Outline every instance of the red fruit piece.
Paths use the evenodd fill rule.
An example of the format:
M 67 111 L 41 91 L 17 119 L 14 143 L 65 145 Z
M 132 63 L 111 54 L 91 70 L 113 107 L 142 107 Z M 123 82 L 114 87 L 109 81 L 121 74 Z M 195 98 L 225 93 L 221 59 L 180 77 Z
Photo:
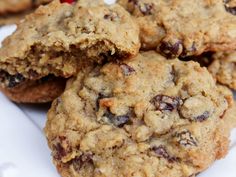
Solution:
M 61 3 L 67 3 L 71 4 L 76 0 L 60 0 Z

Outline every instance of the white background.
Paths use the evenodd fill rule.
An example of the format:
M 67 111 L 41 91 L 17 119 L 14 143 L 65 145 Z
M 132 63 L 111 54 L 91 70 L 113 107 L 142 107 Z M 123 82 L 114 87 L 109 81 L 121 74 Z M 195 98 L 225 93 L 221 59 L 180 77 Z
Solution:
M 53 166 L 46 140 L 43 134 L 43 129 L 46 119 L 46 112 L 50 105 L 18 105 L 9 101 L 5 96 L 0 93 L 0 177 L 59 177 L 54 166 Z M 236 129 L 234 129 L 231 134 L 231 148 L 229 154 L 223 159 L 216 162 L 207 170 L 199 175 L 199 177 L 236 177 Z M 15 30 L 15 25 L 0 28 L 0 41 Z M 115 1 L 110 0 L 110 3 Z

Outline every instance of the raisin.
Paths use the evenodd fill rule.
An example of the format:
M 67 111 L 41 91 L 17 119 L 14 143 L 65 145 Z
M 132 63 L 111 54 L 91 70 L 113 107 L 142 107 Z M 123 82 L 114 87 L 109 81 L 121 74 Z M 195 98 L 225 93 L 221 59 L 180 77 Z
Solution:
M 163 41 L 162 42 L 160 45 L 159 49 L 162 54 L 168 58 L 175 58 L 179 56 L 182 52 L 183 49 L 182 42 L 178 40 L 179 41 L 173 42 L 175 43 Z
M 144 4 L 140 4 L 139 6 L 139 9 L 143 15 L 152 15 L 153 11 L 153 10 L 154 5 L 153 4 L 142 3 Z
M 180 145 L 187 148 L 195 146 L 197 146 L 197 142 L 196 138 L 194 138 L 189 130 L 183 130 L 183 131 L 175 133 L 174 137 L 175 137 L 179 145 Z
M 118 14 L 115 12 L 110 11 L 110 13 L 109 14 L 105 14 L 104 17 L 104 19 L 112 21 L 117 21 L 119 18 Z
M 108 117 L 112 124 L 120 128 L 122 127 L 129 122 L 130 118 L 130 116 L 128 115 L 123 115 L 117 116 L 109 111 L 108 109 L 103 116 Z
M 208 117 L 209 119 L 210 114 L 209 111 L 205 111 L 203 114 L 193 118 L 196 119 L 194 120 L 201 122 L 205 121 Z
M 16 86 L 25 80 L 26 79 L 22 76 L 24 75 L 18 74 L 14 75 L 9 75 L 7 79 L 8 79 L 9 83 L 8 81 L 8 87 L 11 88 L 15 87 Z
M 178 157 L 174 157 L 170 155 L 169 154 L 166 149 L 165 146 L 161 145 L 157 147 L 157 146 L 152 147 L 152 149 L 158 157 L 161 157 L 167 160 L 168 160 L 169 163 L 172 163 L 176 161 L 179 161 L 179 158 Z
M 120 66 L 125 76 L 128 76 L 134 72 L 135 72 L 135 69 L 128 65 L 124 63 L 123 62 Z
M 22 82 L 26 80 L 25 79 L 22 74 L 11 75 L 5 71 L 1 70 L 0 73 L 0 81 L 6 85 L 7 87 L 12 88 L 16 86 Z
M 73 150 L 71 148 L 69 145 L 69 143 L 67 139 L 65 138 L 67 137 L 61 136 L 57 137 L 54 141 L 54 145 L 53 143 L 52 147 L 54 150 L 53 156 L 56 160 L 60 160 Z
M 164 111 L 172 111 L 176 109 L 182 104 L 182 100 L 178 97 L 172 97 L 165 95 L 158 95 L 153 98 L 152 98 L 150 102 L 155 106 L 157 110 Z
M 82 156 L 76 157 L 76 158 L 72 160 L 72 164 L 74 168 L 76 171 L 80 171 L 80 170 L 83 166 L 84 164 L 88 163 L 93 164 L 93 158 L 92 160 L 93 154 L 91 153 L 87 153 L 85 154 L 80 155 Z
M 225 8 L 227 12 L 231 13 L 232 15 L 236 15 L 236 6 L 231 7 L 229 4 L 231 1 L 232 0 L 225 0 L 224 3 Z
M 55 145 L 53 145 L 53 149 L 55 149 L 56 153 L 52 156 L 57 160 L 61 160 L 62 157 L 66 156 L 66 152 L 65 149 L 61 146 L 62 145 L 58 143 Z

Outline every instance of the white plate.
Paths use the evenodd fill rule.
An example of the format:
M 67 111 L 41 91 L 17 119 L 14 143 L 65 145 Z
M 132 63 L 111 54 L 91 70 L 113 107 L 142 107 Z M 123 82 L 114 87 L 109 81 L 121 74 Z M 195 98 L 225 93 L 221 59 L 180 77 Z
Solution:
M 46 140 L 43 134 L 43 129 L 46 119 L 46 112 L 49 106 L 17 105 L 9 101 L 5 96 L 0 93 L 0 177 L 59 177 L 51 161 L 50 152 L 47 145 Z M 207 170 L 199 175 L 199 177 L 236 177 L 236 128 L 231 134 L 231 148 L 229 154 L 223 159 L 216 162 Z M 0 28 L 0 41 L 15 30 L 15 25 Z

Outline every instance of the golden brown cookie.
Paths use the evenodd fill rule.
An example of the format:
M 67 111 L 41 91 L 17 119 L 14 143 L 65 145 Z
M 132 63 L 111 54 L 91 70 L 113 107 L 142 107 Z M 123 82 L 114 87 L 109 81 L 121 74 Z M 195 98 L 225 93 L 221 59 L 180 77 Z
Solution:
M 212 62 L 208 68 L 209 70 L 219 83 L 223 84 L 235 90 L 236 90 L 236 52 L 234 51 L 230 51 L 232 52 L 224 52 L 226 53 L 219 52 L 213 55 L 212 58 L 213 61 Z
M 52 76 L 48 76 L 35 81 L 26 80 L 22 81 L 18 86 L 18 84 L 13 82 L 17 82 L 17 78 L 20 82 L 22 80 L 18 77 L 16 76 L 11 78 L 11 83 L 9 83 L 8 88 L 7 88 L 0 86 L 0 90 L 8 97 L 12 100 L 19 103 L 23 102 L 24 103 L 44 103 L 49 102 L 53 100 L 59 96 L 64 90 L 66 81 L 66 79 Z M 1 81 L 1 77 L 0 75 L 0 79 Z
M 217 86 L 214 80 L 206 68 L 201 68 L 197 62 L 184 62 L 176 59 L 168 60 L 155 52 L 151 51 L 143 53 L 132 59 L 119 62 L 112 62 L 93 68 L 86 68 L 78 73 L 77 77 L 69 81 L 63 95 L 54 101 L 48 115 L 45 131 L 49 146 L 52 151 L 53 160 L 60 174 L 64 177 L 129 177 L 133 176 L 160 177 L 191 177 L 207 168 L 217 159 L 224 157 L 228 150 L 230 125 L 236 120 L 230 113 L 233 103 L 232 92 L 221 86 Z
M 91 1 L 81 0 L 76 3 L 71 4 L 65 3 L 61 3 L 57 0 L 46 6 L 41 6 L 32 14 L 26 17 L 18 26 L 17 30 L 3 42 L 3 46 L 0 50 L 0 71 L 11 76 L 19 76 L 27 80 L 38 80 L 51 74 L 57 77 L 67 78 L 76 74 L 86 65 L 93 63 L 102 63 L 109 60 L 117 60 L 131 57 L 137 54 L 140 46 L 139 37 L 139 31 L 138 27 L 131 17 L 129 13 L 119 5 L 107 5 L 102 1 Z M 7 85 L 2 84 L 2 88 L 8 89 Z M 24 100 L 18 100 L 20 103 Z
M 32 12 L 36 8 L 41 5 L 44 5 L 52 1 L 53 0 L 1 0 L 0 3 L 0 26 L 4 25 L 13 24 L 19 23 L 26 15 Z
M 225 0 L 118 0 L 119 4 L 123 5 L 133 16 L 137 21 L 140 27 L 140 36 L 143 49 L 156 49 L 167 57 L 170 58 L 174 58 L 180 56 L 200 55 L 202 53 L 208 51 L 225 51 L 231 49 L 236 49 L 236 24 L 235 1 L 231 0 L 223 1 Z

